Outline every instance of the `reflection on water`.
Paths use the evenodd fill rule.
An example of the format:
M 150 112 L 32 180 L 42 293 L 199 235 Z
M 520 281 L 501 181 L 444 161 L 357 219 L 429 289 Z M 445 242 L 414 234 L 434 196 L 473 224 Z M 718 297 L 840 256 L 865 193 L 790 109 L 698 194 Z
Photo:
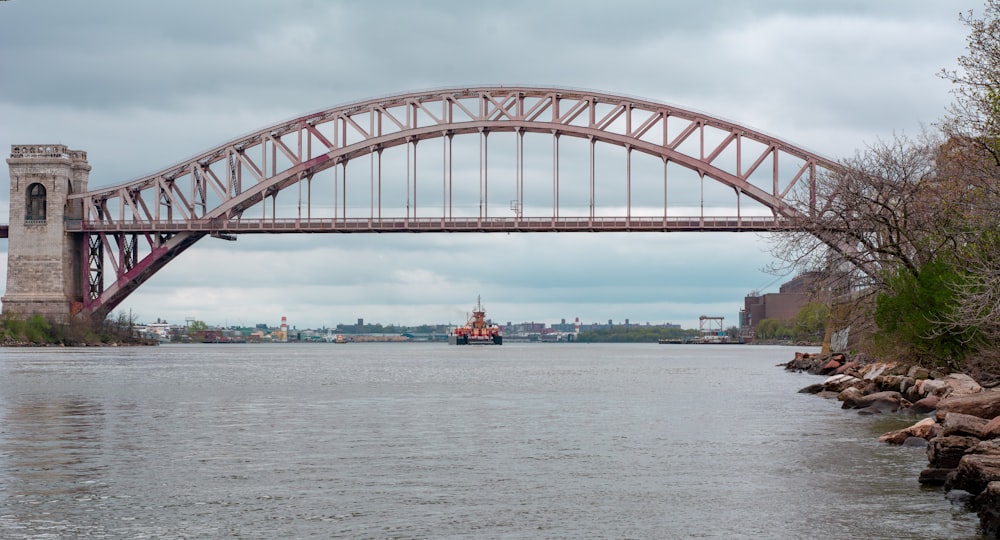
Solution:
M 783 348 L 642 345 L 518 344 L 473 349 L 432 344 L 367 344 L 363 345 L 251 345 L 167 346 L 150 349 L 0 350 L 0 538 L 319 537 L 428 538 L 459 537 L 977 538 L 975 516 L 949 505 L 940 491 L 921 491 L 915 480 L 925 461 L 921 450 L 883 446 L 875 441 L 887 420 L 861 416 L 795 390 L 815 380 L 774 367 L 792 356 Z

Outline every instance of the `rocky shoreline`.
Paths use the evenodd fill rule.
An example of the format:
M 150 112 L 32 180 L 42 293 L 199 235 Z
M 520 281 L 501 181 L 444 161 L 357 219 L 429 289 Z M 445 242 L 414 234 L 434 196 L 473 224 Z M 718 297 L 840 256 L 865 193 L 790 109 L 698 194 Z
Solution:
M 827 354 L 796 353 L 795 358 L 784 365 L 786 370 L 807 372 L 828 377 L 821 382 L 806 387 L 799 391 L 839 401 L 842 408 L 857 410 L 860 414 L 909 413 L 920 419 L 907 428 L 882 435 L 879 440 L 888 444 L 927 447 L 928 465 L 916 479 L 921 485 L 942 487 L 948 500 L 962 502 L 979 516 L 981 532 L 986 538 L 1000 538 L 1000 387 L 988 387 L 964 373 L 940 373 L 926 368 L 898 363 L 877 362 L 862 356 L 852 358 L 843 353 Z

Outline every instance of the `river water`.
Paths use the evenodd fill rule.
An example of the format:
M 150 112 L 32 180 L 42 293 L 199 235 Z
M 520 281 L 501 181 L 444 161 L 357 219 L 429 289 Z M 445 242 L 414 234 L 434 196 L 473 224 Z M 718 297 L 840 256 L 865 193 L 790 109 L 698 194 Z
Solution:
M 0 538 L 828 538 L 978 538 L 976 516 L 947 502 L 940 490 L 921 490 L 915 479 L 926 462 L 923 450 L 880 445 L 875 437 L 914 419 L 862 416 L 797 390 L 820 379 L 775 367 L 791 358 L 795 350 L 780 347 L 619 344 L 508 344 L 498 347 L 451 347 L 441 344 L 372 344 L 170 345 L 152 348 L 0 349 Z

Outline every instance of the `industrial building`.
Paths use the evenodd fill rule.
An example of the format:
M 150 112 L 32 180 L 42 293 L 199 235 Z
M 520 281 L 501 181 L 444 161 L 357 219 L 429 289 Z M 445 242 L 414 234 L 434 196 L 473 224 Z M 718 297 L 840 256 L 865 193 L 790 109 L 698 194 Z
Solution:
M 814 294 L 820 285 L 818 273 L 806 272 L 779 286 L 779 293 L 760 294 L 755 291 L 746 296 L 744 309 L 740 313 L 740 337 L 746 342 L 752 342 L 756 334 L 757 327 L 764 319 L 775 319 L 783 321 L 792 321 L 796 315 L 810 300 L 814 298 Z

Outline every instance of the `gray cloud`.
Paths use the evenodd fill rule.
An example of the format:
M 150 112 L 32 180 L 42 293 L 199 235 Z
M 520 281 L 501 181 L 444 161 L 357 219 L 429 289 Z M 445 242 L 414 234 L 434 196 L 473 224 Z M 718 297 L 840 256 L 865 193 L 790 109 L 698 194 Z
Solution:
M 301 113 L 359 99 L 423 88 L 496 83 L 581 87 L 665 101 L 737 121 L 834 158 L 847 156 L 875 139 L 937 121 L 950 99 L 948 85 L 934 75 L 963 53 L 965 30 L 957 20 L 958 11 L 981 8 L 980 1 L 772 1 L 476 2 L 380 2 L 260 1 L 220 4 L 190 1 L 143 3 L 10 0 L 0 4 L 0 149 L 16 143 L 57 142 L 88 151 L 94 187 L 118 183 L 160 168 L 244 133 Z M 755 235 L 706 235 L 302 236 L 244 238 L 233 244 L 204 240 L 172 263 L 124 304 L 144 318 L 177 318 L 197 310 L 213 322 L 242 315 L 262 322 L 286 314 L 303 325 L 392 317 L 403 323 L 458 318 L 481 291 L 503 320 L 553 318 L 672 320 L 692 325 L 705 310 L 724 309 L 733 322 L 742 295 L 774 280 L 759 270 L 769 259 Z M 547 177 L 546 156 L 540 155 L 536 176 Z M 476 160 L 455 159 L 474 177 Z M 426 204 L 433 204 L 434 188 L 428 188 Z

